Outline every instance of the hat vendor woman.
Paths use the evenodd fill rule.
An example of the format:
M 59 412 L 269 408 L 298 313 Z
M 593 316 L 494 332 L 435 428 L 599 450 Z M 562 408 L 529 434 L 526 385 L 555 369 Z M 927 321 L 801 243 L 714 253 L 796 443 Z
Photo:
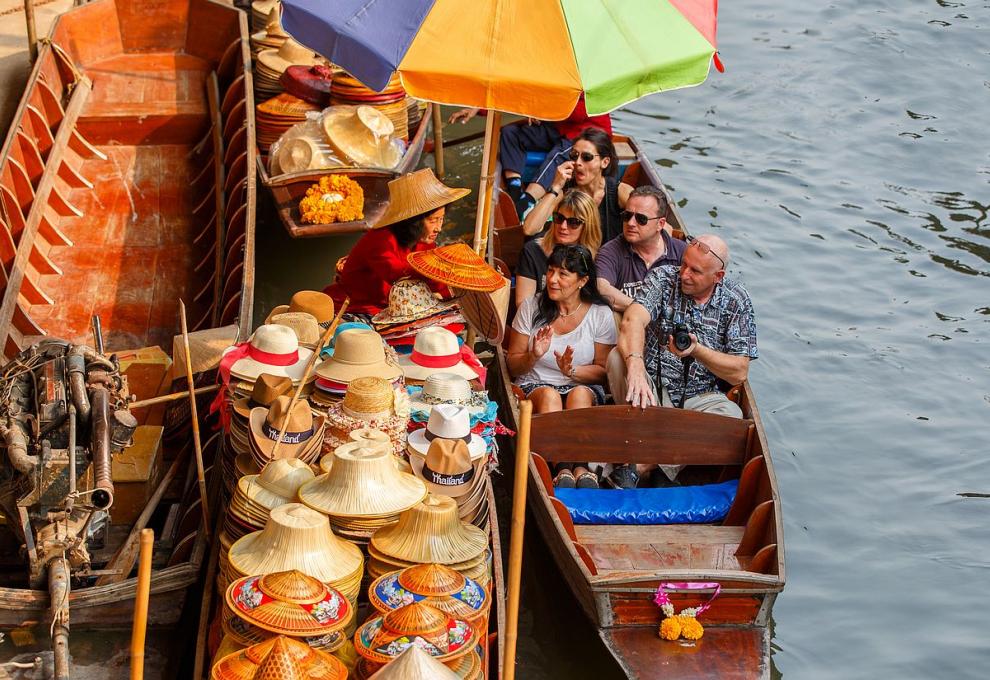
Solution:
M 419 276 L 406 261 L 409 253 L 434 249 L 444 221 L 446 206 L 470 193 L 469 189 L 450 188 L 438 180 L 431 169 L 427 168 L 396 178 L 389 183 L 390 203 L 381 219 L 355 245 L 333 283 L 324 290 L 340 306 L 346 297 L 350 297 L 349 313 L 375 315 L 387 307 L 389 292 L 393 283 L 403 278 Z M 445 297 L 451 296 L 446 286 L 430 281 L 431 288 Z

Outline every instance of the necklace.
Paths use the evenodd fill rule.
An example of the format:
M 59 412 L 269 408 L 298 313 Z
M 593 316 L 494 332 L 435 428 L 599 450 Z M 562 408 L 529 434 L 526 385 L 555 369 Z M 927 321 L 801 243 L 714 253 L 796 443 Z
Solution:
M 575 309 L 570 312 L 566 314 L 560 313 L 558 318 L 567 318 L 571 316 L 582 309 L 584 303 L 580 303 Z

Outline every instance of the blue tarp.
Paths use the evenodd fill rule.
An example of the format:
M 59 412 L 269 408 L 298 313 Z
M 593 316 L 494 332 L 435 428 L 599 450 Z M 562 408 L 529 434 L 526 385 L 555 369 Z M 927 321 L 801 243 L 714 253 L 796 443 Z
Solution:
M 575 524 L 604 524 L 627 525 L 709 523 L 721 521 L 728 512 L 734 499 L 738 485 L 738 479 L 717 484 L 661 488 L 619 490 L 607 489 L 555 489 L 555 496 L 566 505 Z

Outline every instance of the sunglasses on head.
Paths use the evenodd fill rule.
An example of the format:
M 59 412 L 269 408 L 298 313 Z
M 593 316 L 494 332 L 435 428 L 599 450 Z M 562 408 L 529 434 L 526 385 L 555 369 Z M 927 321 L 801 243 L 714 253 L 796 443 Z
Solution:
M 600 157 L 600 154 L 593 154 L 589 152 L 580 152 L 572 150 L 569 154 L 570 161 L 576 161 L 579 159 L 585 163 L 589 163 L 596 157 Z
M 710 254 L 718 259 L 724 270 L 725 267 L 725 262 L 719 255 L 715 253 L 709 245 L 699 240 L 692 236 L 686 236 L 685 240 L 689 247 L 696 246 L 700 249 L 703 254 Z
M 641 213 L 625 210 L 621 212 L 620 216 L 623 223 L 628 222 L 631 218 L 635 217 L 636 223 L 640 226 L 646 226 L 649 221 L 656 219 L 662 219 L 660 215 L 651 217 Z
M 554 224 L 559 225 L 566 223 L 568 228 L 575 229 L 582 227 L 584 224 L 584 220 L 577 217 L 566 217 L 562 214 L 558 212 L 555 212 L 552 217 Z

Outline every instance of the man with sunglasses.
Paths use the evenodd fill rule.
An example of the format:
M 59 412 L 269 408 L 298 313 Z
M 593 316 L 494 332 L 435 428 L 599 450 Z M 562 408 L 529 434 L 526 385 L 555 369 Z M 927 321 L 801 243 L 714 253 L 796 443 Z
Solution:
M 622 215 L 622 235 L 604 244 L 596 257 L 599 289 L 615 311 L 621 314 L 631 304 L 649 271 L 664 265 L 679 265 L 686 245 L 683 241 L 672 238 L 666 228 L 667 200 L 662 191 L 652 186 L 647 185 L 638 187 L 631 192 Z

